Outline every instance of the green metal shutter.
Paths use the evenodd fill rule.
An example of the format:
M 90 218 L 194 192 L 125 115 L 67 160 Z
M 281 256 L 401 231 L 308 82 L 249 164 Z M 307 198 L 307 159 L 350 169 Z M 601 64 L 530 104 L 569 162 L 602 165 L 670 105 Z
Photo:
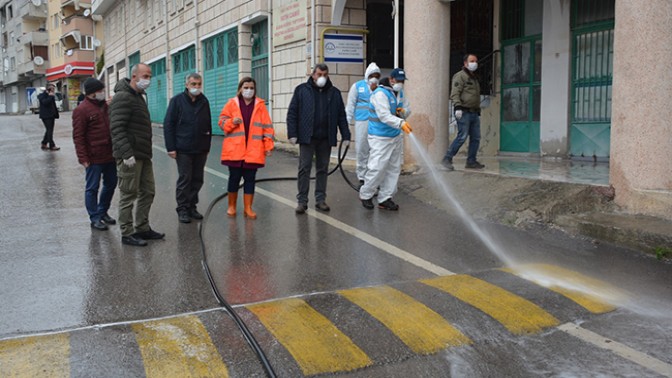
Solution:
M 131 54 L 128 59 L 129 59 L 129 61 L 128 68 L 129 66 L 128 74 L 129 78 L 131 76 L 131 72 L 133 67 L 134 66 L 139 63 L 140 63 L 140 53 L 138 50 L 138 52 Z
M 173 95 L 183 92 L 185 88 L 185 79 L 188 74 L 195 72 L 196 63 L 195 54 L 195 45 L 178 52 L 172 56 L 173 80 Z
M 167 89 L 166 66 L 165 58 L 149 64 L 152 71 L 152 82 L 150 86 L 146 91 L 148 105 L 152 122 L 159 123 L 163 123 L 167 108 Z
M 220 135 L 224 135 L 218 125 L 219 114 L 228 100 L 236 95 L 238 82 L 238 32 L 236 28 L 231 30 L 221 33 L 203 41 L 203 54 L 204 70 L 203 74 L 204 82 L 204 92 L 208 98 L 211 106 L 212 120 L 212 128 L 213 134 Z
M 256 82 L 256 95 L 261 98 L 266 100 L 267 107 L 270 102 L 269 95 L 269 81 L 268 58 L 268 24 L 267 19 L 252 26 L 252 31 L 254 38 L 252 49 L 252 78 L 254 78 Z
M 610 138 L 613 70 L 614 16 L 614 0 L 584 0 L 573 2 L 572 17 L 572 70 L 570 148 L 570 154 L 574 157 L 608 158 L 610 154 Z

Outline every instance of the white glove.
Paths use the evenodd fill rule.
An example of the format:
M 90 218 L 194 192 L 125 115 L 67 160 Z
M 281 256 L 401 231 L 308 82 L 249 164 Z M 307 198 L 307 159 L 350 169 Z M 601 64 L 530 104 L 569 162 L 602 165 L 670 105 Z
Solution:
M 350 140 L 343 140 L 342 142 L 342 146 L 344 147 L 348 147 L 350 143 Z
M 127 167 L 132 168 L 136 163 L 136 161 L 134 157 L 135 156 L 131 156 L 131 157 L 127 159 L 123 159 L 123 162 Z
M 289 142 L 293 145 L 295 145 L 297 142 L 297 138 L 295 137 L 291 138 L 289 138 Z
M 456 110 L 455 113 L 455 118 L 459 120 L 460 119 L 462 118 L 463 112 L 462 110 Z

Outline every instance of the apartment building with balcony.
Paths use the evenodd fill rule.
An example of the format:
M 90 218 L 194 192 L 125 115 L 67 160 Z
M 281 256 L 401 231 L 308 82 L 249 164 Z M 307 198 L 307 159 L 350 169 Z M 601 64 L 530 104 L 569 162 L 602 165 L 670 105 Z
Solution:
M 49 48 L 51 55 L 50 67 L 46 70 L 46 80 L 55 84 L 64 97 L 63 105 L 64 111 L 76 107 L 77 98 L 81 92 L 83 81 L 96 75 L 95 69 L 97 61 L 101 58 L 98 48 L 102 45 L 102 25 L 100 17 L 91 15 L 91 0 L 49 0 Z
M 48 18 L 47 0 L 25 0 L 21 1 L 0 1 L 0 61 L 2 65 L 0 71 L 0 113 L 21 113 L 29 110 L 31 103 L 35 101 L 36 89 L 46 84 L 44 76 L 49 63 L 49 40 L 46 22 Z

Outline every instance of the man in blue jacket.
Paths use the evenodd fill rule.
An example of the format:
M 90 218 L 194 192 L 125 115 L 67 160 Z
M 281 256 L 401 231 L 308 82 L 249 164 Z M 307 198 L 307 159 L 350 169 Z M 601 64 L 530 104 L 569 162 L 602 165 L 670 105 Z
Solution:
M 326 203 L 326 193 L 328 168 L 332 147 L 337 145 L 337 132 L 339 131 L 346 147 L 351 139 L 344 104 L 340 90 L 331 83 L 328 76 L 328 68 L 326 64 L 317 64 L 310 78 L 304 83 L 296 87 L 288 109 L 286 121 L 289 141 L 293 144 L 298 142 L 300 146 L 299 158 L 297 206 L 296 213 L 303 214 L 307 209 L 310 178 L 313 156 L 315 156 L 316 176 L 316 186 L 315 191 L 316 209 L 325 212 L 331 210 Z
M 192 219 L 200 220 L 204 217 L 197 211 L 198 195 L 204 181 L 204 168 L 211 145 L 211 113 L 208 99 L 202 92 L 202 76 L 196 73 L 192 73 L 186 77 L 186 89 L 181 93 L 173 97 L 170 101 L 164 121 L 164 136 L 167 153 L 171 158 L 176 159 L 178 171 L 178 178 L 176 186 L 176 193 L 178 220 L 182 223 L 190 223 Z

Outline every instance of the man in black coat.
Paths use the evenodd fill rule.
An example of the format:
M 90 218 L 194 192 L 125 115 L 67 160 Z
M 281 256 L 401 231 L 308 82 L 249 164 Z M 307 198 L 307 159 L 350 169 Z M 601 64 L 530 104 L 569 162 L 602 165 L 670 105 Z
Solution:
M 182 223 L 190 223 L 192 218 L 198 220 L 204 217 L 195 209 L 198 202 L 198 194 L 204 182 L 204 168 L 211 145 L 211 113 L 208 99 L 202 92 L 202 76 L 196 73 L 192 73 L 186 77 L 186 89 L 181 93 L 173 97 L 170 101 L 164 121 L 164 136 L 167 153 L 171 158 L 176 159 L 178 171 L 178 178 L 176 186 L 176 195 L 178 219 Z
M 331 83 L 328 76 L 328 68 L 326 64 L 317 64 L 307 82 L 296 87 L 288 109 L 287 118 L 287 133 L 290 143 L 294 144 L 298 142 L 300 147 L 298 178 L 298 189 L 296 214 L 303 214 L 307 209 L 313 156 L 315 157 L 316 175 L 316 186 L 315 191 L 316 209 L 324 212 L 331 210 L 326 203 L 326 193 L 328 168 L 331 152 L 331 147 L 337 145 L 337 134 L 339 130 L 345 146 L 349 145 L 350 135 L 343 99 L 340 90 Z
M 38 95 L 39 105 L 40 103 L 39 112 L 39 118 L 42 120 L 46 130 L 41 144 L 41 149 L 45 150 L 57 151 L 61 148 L 56 146 L 53 139 L 53 135 L 55 120 L 59 118 L 59 113 L 56 105 L 55 88 L 54 84 L 48 84 L 45 91 Z

